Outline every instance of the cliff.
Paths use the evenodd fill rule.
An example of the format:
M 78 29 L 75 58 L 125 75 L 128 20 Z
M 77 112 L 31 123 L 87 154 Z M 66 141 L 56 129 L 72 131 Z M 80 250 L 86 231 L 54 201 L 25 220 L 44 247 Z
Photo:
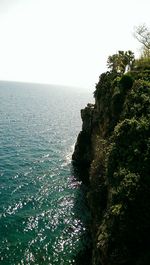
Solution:
M 89 104 L 81 111 L 82 124 L 82 130 L 79 134 L 72 158 L 74 166 L 80 169 L 86 169 L 87 173 L 81 174 L 81 179 L 90 186 L 87 194 L 88 202 L 91 211 L 92 219 L 91 227 L 92 247 L 92 265 L 150 265 L 150 61 L 145 65 L 143 64 L 137 65 L 131 70 L 125 74 L 117 71 L 109 71 L 101 75 L 94 94 L 95 100 L 95 105 Z

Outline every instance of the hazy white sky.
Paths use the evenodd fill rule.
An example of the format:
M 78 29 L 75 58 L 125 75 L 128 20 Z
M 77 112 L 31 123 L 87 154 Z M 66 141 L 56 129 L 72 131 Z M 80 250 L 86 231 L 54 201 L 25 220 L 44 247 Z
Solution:
M 0 0 L 0 80 L 10 80 L 45 83 L 68 85 L 90 88 L 93 88 L 98 80 L 100 73 L 106 70 L 106 62 L 108 56 L 120 50 L 125 50 L 132 49 L 137 55 L 140 44 L 134 39 L 133 34 L 134 26 L 145 23 L 150 26 L 150 0 L 106 0 L 102 1 L 98 0 Z

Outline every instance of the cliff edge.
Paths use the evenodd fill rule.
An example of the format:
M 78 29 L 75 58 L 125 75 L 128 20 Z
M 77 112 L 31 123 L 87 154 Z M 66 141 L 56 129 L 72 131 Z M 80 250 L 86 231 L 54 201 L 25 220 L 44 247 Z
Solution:
M 78 136 L 74 152 L 72 157 L 74 166 L 79 169 L 83 168 L 87 169 L 87 174 L 81 174 L 81 179 L 85 182 L 89 183 L 89 190 L 87 194 L 88 202 L 91 211 L 92 219 L 91 227 L 92 247 L 92 265 L 150 265 L 150 59 L 145 62 L 134 63 L 134 68 L 130 69 L 126 73 L 112 69 L 101 75 L 94 94 L 95 100 L 95 105 L 89 104 L 81 111 L 81 116 L 83 124 L 82 129 Z

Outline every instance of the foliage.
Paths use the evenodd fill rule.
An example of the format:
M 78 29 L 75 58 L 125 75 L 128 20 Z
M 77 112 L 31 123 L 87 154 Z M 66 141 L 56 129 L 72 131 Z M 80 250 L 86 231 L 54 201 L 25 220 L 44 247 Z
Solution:
M 144 46 L 143 48 L 142 46 L 141 53 L 141 58 L 144 59 L 142 58 L 146 59 L 150 59 L 150 49 L 149 49 Z
M 137 250 L 141 251 L 144 246 L 143 241 L 149 242 L 147 235 L 150 231 L 150 227 L 149 223 L 150 217 L 150 213 L 149 209 L 150 205 L 149 197 L 150 187 L 150 181 L 149 177 L 150 167 L 150 123 L 145 117 L 138 120 L 133 118 L 131 119 L 126 119 L 119 123 L 115 128 L 107 156 L 107 167 L 108 195 L 109 200 L 99 230 L 99 234 L 98 245 L 101 250 L 104 250 L 103 246 L 105 246 L 105 252 L 111 265 L 122 264 L 136 264 L 135 261 L 137 258 L 136 254 Z
M 99 81 L 97 85 L 96 83 L 96 90 L 94 92 L 94 96 L 96 99 L 100 99 L 101 97 L 105 97 L 107 92 L 108 93 L 109 93 L 111 88 L 112 81 L 118 76 L 118 74 L 114 72 L 113 73 L 108 71 L 106 73 L 102 73 L 100 77 L 99 76 Z
M 128 118 L 135 117 L 135 118 L 139 118 L 143 116 L 147 118 L 148 120 L 150 117 L 150 82 L 145 81 L 141 80 L 136 80 L 138 81 L 135 81 L 131 91 L 128 95 L 125 102 L 123 115 Z
M 100 217 L 101 219 L 103 211 L 106 207 L 107 203 L 107 187 L 104 179 L 103 178 L 104 174 L 105 175 L 106 166 L 105 163 L 107 146 L 108 142 L 103 139 L 98 136 L 100 135 L 96 135 L 95 140 L 95 153 L 94 158 L 91 165 L 90 172 L 90 178 L 92 178 L 91 185 L 92 185 L 92 189 L 91 190 L 88 194 L 88 198 L 90 202 L 91 207 L 93 210 L 96 209 L 96 213 L 95 211 L 93 214 L 97 223 L 100 222 Z M 99 209 L 99 205 L 100 203 L 101 207 Z
M 150 63 L 148 58 L 142 58 L 135 61 L 134 67 L 130 72 L 123 74 L 124 68 L 120 71 L 114 69 L 114 64 L 110 65 L 111 71 L 101 75 L 99 82 L 96 87 L 95 96 L 97 110 L 99 114 L 99 137 L 101 140 L 97 142 L 97 151 L 95 148 L 95 156 L 91 165 L 91 173 L 90 171 L 91 185 L 96 180 L 97 193 L 93 192 L 93 202 L 96 197 L 96 205 L 91 203 L 91 207 L 95 208 L 94 212 L 100 219 L 95 221 L 100 225 L 97 232 L 97 248 L 99 252 L 100 260 L 102 264 L 120 265 L 122 264 L 126 265 L 149 264 L 148 250 L 146 246 L 150 244 L 149 234 L 150 232 L 150 202 L 149 198 L 150 190 L 150 179 L 149 175 L 150 171 L 150 73 L 149 71 Z M 102 196 L 105 202 L 103 204 Z M 96 212 L 101 213 L 99 216 Z M 106 145 L 102 145 L 105 141 Z
M 125 74 L 125 76 L 124 74 L 120 80 L 120 86 L 122 87 L 124 91 L 128 89 L 132 89 L 131 88 L 133 84 L 133 79 L 131 75 L 127 74 Z
M 113 204 L 118 205 L 119 202 L 121 206 L 122 204 L 126 205 L 128 202 L 129 201 L 133 201 L 135 198 L 136 194 L 140 187 L 139 183 L 140 181 L 140 177 L 138 173 L 136 174 L 129 171 L 124 168 L 122 170 L 122 168 L 115 172 L 114 171 L 114 176 L 113 176 L 117 181 L 118 182 L 113 191 Z
M 95 140 L 95 156 L 92 162 L 90 170 L 91 175 L 96 175 L 101 172 L 100 171 L 100 170 L 104 172 L 105 170 L 106 164 L 105 166 L 106 160 L 105 162 L 106 157 L 107 143 L 107 141 L 102 138 L 98 135 L 96 135 Z
M 108 66 L 110 70 L 100 76 L 99 81 L 94 92 L 95 102 L 94 110 L 91 119 L 92 128 L 91 133 L 86 141 L 86 135 L 82 132 L 81 142 L 78 146 L 82 152 L 78 152 L 80 159 L 87 155 L 90 149 L 90 156 L 89 162 L 90 166 L 89 175 L 90 190 L 88 194 L 88 199 L 93 218 L 92 231 L 93 231 L 94 259 L 94 264 L 129 265 L 149 265 L 150 225 L 150 123 L 150 62 L 148 57 L 143 57 L 134 61 L 133 53 L 119 51 L 118 53 L 108 58 Z M 128 66 L 131 71 L 126 71 Z
M 95 89 L 94 95 L 96 102 L 96 106 L 98 113 L 99 119 L 99 123 L 101 119 L 101 127 L 105 127 L 105 131 L 107 134 L 107 131 L 111 130 L 112 125 L 110 124 L 111 122 L 110 122 L 112 119 L 112 124 L 114 122 L 112 118 L 111 107 L 111 105 L 107 103 L 112 101 L 111 100 L 113 92 L 113 83 L 116 78 L 120 75 L 115 72 L 111 72 L 107 71 L 107 72 L 102 74 L 100 77 L 99 82 L 96 86 L 96 91 Z
M 119 73 L 125 73 L 125 72 L 127 68 L 131 70 L 132 67 L 135 59 L 134 58 L 134 54 L 133 52 L 129 50 L 130 51 L 123 52 L 125 51 L 118 51 L 118 53 L 108 57 L 107 64 L 108 68 L 112 70 L 111 71 Z
M 139 71 L 140 70 L 141 71 L 146 70 L 150 70 L 150 57 L 142 57 L 139 59 L 135 60 L 134 70 L 135 69 Z
M 108 178 L 110 182 L 110 184 L 113 180 L 113 175 L 119 168 L 124 166 L 125 163 L 127 165 L 129 170 L 133 172 L 143 173 L 145 169 L 143 168 L 149 168 L 149 165 L 145 164 L 149 161 L 150 157 L 147 157 L 147 152 L 149 152 L 149 142 L 148 140 L 150 136 L 150 124 L 148 119 L 142 118 L 138 120 L 134 118 L 130 119 L 126 119 L 119 123 L 115 128 L 113 138 L 113 143 L 111 146 L 108 157 Z

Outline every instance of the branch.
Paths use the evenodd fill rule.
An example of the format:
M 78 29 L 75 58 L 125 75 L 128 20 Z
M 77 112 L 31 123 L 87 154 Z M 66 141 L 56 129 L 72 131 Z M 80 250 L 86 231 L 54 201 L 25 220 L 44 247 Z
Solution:
M 145 25 L 141 25 L 137 27 L 136 27 L 134 35 L 137 40 L 141 43 L 149 50 L 150 48 L 150 32 L 146 26 Z

